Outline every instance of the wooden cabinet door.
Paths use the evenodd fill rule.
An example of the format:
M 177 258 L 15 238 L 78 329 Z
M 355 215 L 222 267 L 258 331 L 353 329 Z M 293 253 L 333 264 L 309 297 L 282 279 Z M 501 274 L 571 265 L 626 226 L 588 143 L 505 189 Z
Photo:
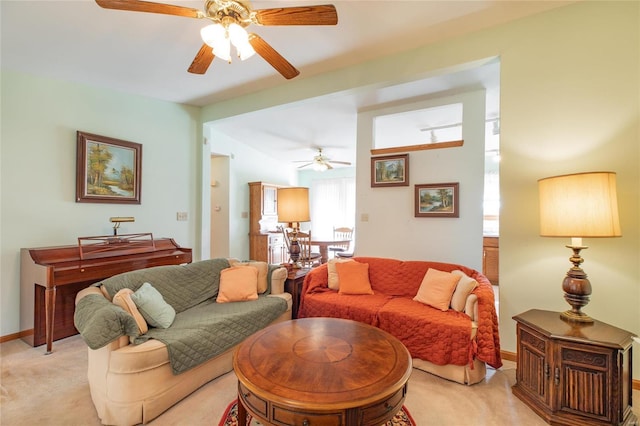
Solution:
M 497 237 L 483 237 L 483 275 L 485 275 L 493 285 L 499 285 L 499 241 Z
M 571 415 L 578 415 L 582 417 L 608 423 L 612 422 L 613 405 L 614 399 L 610 392 L 614 389 L 611 373 L 615 370 L 613 355 L 615 351 L 602 347 L 561 342 L 557 346 L 554 374 L 554 384 L 558 391 L 555 400 L 555 411 L 561 411 Z
M 262 212 L 264 216 L 277 216 L 277 187 L 264 185 L 263 187 Z
M 280 264 L 284 263 L 288 261 L 288 256 L 286 252 L 286 247 L 284 243 L 284 236 L 277 234 L 269 235 L 269 254 L 268 263 L 273 264 Z
M 552 351 L 549 340 L 544 336 L 525 326 L 518 324 L 517 327 L 518 349 L 517 388 L 526 394 L 526 398 L 534 400 L 540 405 L 545 407 L 549 407 L 551 403 L 551 389 Z

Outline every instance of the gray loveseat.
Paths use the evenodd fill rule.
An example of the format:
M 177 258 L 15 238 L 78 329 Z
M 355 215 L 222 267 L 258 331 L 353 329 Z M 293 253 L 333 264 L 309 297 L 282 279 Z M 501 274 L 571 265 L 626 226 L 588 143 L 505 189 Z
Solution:
M 261 262 L 241 262 L 231 259 L 211 259 L 186 265 L 157 267 L 129 272 L 112 277 L 81 291 L 76 298 L 75 324 L 88 345 L 88 378 L 92 400 L 103 424 L 130 425 L 149 422 L 177 402 L 209 381 L 232 370 L 232 357 L 235 347 L 252 333 L 272 323 L 291 319 L 291 296 L 283 291 L 287 269 Z M 150 326 L 135 308 L 131 312 L 121 296 L 132 296 L 127 299 L 129 304 L 145 283 L 149 283 L 175 311 L 175 317 L 168 328 Z M 222 274 L 241 267 L 255 269 L 257 284 L 255 300 L 220 303 Z M 224 287 L 229 290 L 229 277 Z

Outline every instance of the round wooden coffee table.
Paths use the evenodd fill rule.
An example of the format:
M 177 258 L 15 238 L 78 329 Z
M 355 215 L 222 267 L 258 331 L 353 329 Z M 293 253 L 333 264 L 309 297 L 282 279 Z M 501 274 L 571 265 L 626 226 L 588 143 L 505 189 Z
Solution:
M 308 318 L 278 323 L 261 330 L 244 341 L 234 353 L 233 364 L 238 380 L 238 423 L 245 425 L 247 412 L 263 424 L 316 426 L 343 425 L 379 426 L 392 418 L 402 407 L 412 369 L 411 356 L 402 343 L 390 334 L 372 326 L 349 320 L 329 318 Z

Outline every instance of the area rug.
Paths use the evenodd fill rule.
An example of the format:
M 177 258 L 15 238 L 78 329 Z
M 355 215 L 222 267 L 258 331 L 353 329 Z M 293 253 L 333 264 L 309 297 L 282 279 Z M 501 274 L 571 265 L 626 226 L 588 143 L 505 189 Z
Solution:
M 415 422 L 406 408 L 403 406 L 393 419 L 380 426 L 416 426 Z M 218 426 L 238 426 L 237 411 L 237 400 L 230 403 L 220 421 Z M 247 417 L 247 422 L 246 426 L 253 426 L 260 425 L 260 423 L 252 420 L 250 414 Z

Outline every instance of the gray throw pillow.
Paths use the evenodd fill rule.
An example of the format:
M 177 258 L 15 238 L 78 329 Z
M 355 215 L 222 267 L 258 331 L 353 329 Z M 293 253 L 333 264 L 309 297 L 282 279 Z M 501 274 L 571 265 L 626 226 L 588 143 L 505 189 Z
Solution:
M 131 298 L 142 315 L 149 325 L 160 328 L 168 328 L 174 321 L 176 314 L 174 308 L 165 301 L 160 293 L 150 283 L 145 282 L 138 290 L 131 294 Z

